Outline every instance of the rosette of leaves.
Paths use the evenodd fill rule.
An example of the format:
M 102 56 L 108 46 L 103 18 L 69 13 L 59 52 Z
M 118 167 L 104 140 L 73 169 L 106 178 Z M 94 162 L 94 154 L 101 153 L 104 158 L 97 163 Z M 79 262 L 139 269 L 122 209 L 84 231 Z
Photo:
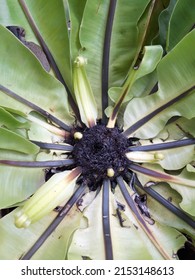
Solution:
M 22 0 L 18 1 L 2 0 L 0 12 L 0 60 L 0 198 L 0 204 L 2 216 L 0 223 L 0 259 L 167 259 L 194 258 L 195 222 L 195 178 L 194 157 L 195 131 L 194 127 L 195 109 L 195 54 L 194 49 L 195 41 L 194 18 L 195 2 L 188 0 L 139 0 L 123 0 L 90 1 L 82 0 L 58 1 Z

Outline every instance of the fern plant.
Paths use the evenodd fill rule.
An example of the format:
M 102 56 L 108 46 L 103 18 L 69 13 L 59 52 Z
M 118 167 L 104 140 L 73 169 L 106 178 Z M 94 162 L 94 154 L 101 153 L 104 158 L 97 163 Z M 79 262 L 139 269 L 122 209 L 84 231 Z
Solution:
M 194 127 L 195 109 L 195 56 L 194 49 L 195 41 L 194 18 L 195 2 L 188 0 L 122 0 L 91 1 L 83 0 L 32 1 L 28 0 L 2 0 L 0 12 L 0 60 L 0 204 L 2 216 L 0 222 L 0 259 L 171 259 L 194 258 L 195 222 L 195 176 L 194 157 L 195 131 Z

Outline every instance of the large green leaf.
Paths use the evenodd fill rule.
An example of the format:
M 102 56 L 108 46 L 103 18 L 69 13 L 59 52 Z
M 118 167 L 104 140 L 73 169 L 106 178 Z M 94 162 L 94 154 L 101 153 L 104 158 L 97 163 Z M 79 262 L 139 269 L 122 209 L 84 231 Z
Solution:
M 178 0 L 175 5 L 172 13 L 168 27 L 167 42 L 166 48 L 169 52 L 189 31 L 193 28 L 194 24 L 194 19 L 195 1 L 188 0 L 182 1 L 184 0 Z
M 87 58 L 88 63 L 86 69 L 87 75 L 91 84 L 92 89 L 99 109 L 99 114 L 101 117 L 101 102 L 100 98 L 101 90 L 101 76 L 102 70 L 101 70 L 103 50 L 103 46 L 106 22 L 109 4 L 109 1 L 102 1 L 100 2 L 96 0 L 92 2 L 88 0 L 86 3 L 80 28 L 79 39 L 80 37 L 80 43 L 83 49 L 82 55 Z
M 52 260 L 54 259 L 59 260 L 66 259 L 68 258 L 68 254 L 69 246 L 72 241 L 72 236 L 76 230 L 80 227 L 80 221 L 82 216 L 82 212 L 78 211 L 77 206 L 75 206 L 71 209 L 70 213 L 66 216 L 62 222 L 53 233 L 46 241 L 36 253 L 33 257 L 32 259 Z M 68 223 L 68 228 L 67 226 Z
M 43 168 L 30 168 L 18 167 L 12 166 L 0 165 L 0 194 L 1 192 L 0 201 L 0 208 L 5 208 L 13 205 L 24 200 L 34 193 L 37 189 L 44 181 L 45 174 Z M 0 150 L 0 159 L 6 160 L 27 160 L 31 161 L 35 160 L 35 156 L 31 155 L 25 155 L 18 152 L 14 152 L 5 150 Z
M 32 246 L 37 239 L 37 236 L 41 236 L 40 235 L 47 227 L 55 217 L 56 213 L 52 213 L 48 216 L 45 217 L 41 220 L 35 224 L 31 225 L 29 228 L 25 229 L 18 229 L 14 224 L 14 220 L 15 210 L 8 215 L 1 219 L 0 224 L 0 237 L 1 241 L 0 254 L 0 259 L 5 259 L 9 260 L 12 259 L 12 260 L 21 258 L 24 253 Z M 9 240 L 9 242 L 6 241 Z
M 25 119 L 21 120 L 20 120 L 7 111 L 3 108 L 0 107 L 0 126 L 3 125 L 7 127 L 8 128 L 13 128 L 11 129 L 18 128 L 29 128 L 29 124 Z
M 134 96 L 139 96 L 143 94 L 139 91 L 141 87 L 143 93 L 143 87 L 145 90 L 146 84 L 151 83 L 152 78 L 151 73 L 153 73 L 162 57 L 163 50 L 161 46 L 146 46 L 143 51 L 143 58 L 138 67 L 138 69 L 131 69 L 128 75 L 127 80 L 123 87 L 114 87 L 109 89 L 109 97 L 110 97 L 112 101 L 116 102 L 124 93 L 126 91 L 124 99 L 123 103 L 124 102 L 126 102 L 130 100 Z M 143 95 L 147 94 L 144 91 Z M 146 78 L 147 75 L 147 80 Z
M 50 0 L 45 2 L 41 1 L 29 1 L 25 1 L 25 2 L 42 36 L 54 58 L 59 68 L 61 73 L 67 84 L 71 92 L 72 90 L 71 72 L 70 49 L 68 35 L 67 21 L 64 6 L 62 1 L 54 1 Z M 7 26 L 13 25 L 18 26 L 24 28 L 26 33 L 25 37 L 27 41 L 32 41 L 38 44 L 37 40 L 27 19 L 18 0 L 14 1 L 10 0 L 3 0 L 3 3 L 1 3 L 0 20 L 0 24 Z M 47 12 L 42 13 L 46 8 Z
M 110 191 L 110 214 L 111 236 L 113 247 L 113 251 L 114 259 L 164 259 L 151 241 L 141 228 L 118 189 L 118 186 L 114 196 Z M 102 227 L 102 210 L 100 206 L 102 203 L 102 192 L 100 192 L 94 201 L 88 206 L 84 212 L 84 215 L 87 219 L 87 224 L 86 228 L 77 230 L 74 235 L 73 238 L 68 255 L 70 259 L 82 259 L 83 257 L 91 259 L 104 259 L 104 245 Z M 176 252 L 183 244 L 185 240 L 184 236 L 179 235 L 178 231 L 173 228 L 162 225 L 157 222 L 155 224 L 149 227 L 151 231 L 155 236 L 157 240 L 161 243 L 171 259 L 173 256 L 173 251 Z M 121 214 L 124 219 L 124 225 L 122 228 L 117 218 L 116 211 L 116 200 L 124 206 L 125 211 Z
M 69 44 L 68 34 L 67 21 L 65 14 L 64 6 L 62 1 L 56 1 L 50 0 L 46 1 L 36 1 L 38 0 L 33 1 L 25 0 L 27 6 L 39 30 L 55 60 L 60 70 L 62 75 L 68 86 L 70 90 L 72 90 L 71 77 L 70 51 Z M 46 13 L 42 11 L 47 11 Z
M 187 146 L 164 150 L 158 151 L 155 152 L 162 154 L 160 155 L 163 155 L 162 159 L 158 161 L 158 164 L 160 164 L 162 168 L 166 169 L 167 170 L 178 170 L 184 167 L 194 159 L 194 147 L 192 144 L 191 146 Z M 152 143 L 151 142 L 150 140 L 146 140 L 140 141 L 141 145 L 151 145 L 152 148 L 152 144 L 158 144 L 160 143 L 162 144 L 164 143 L 161 139 L 157 138 L 152 140 Z M 166 139 L 166 143 L 171 142 L 173 142 L 174 137 L 169 139 Z M 165 130 L 167 129 L 165 126 Z
M 148 194 L 147 195 L 147 205 L 150 210 L 151 217 L 156 221 L 162 225 L 175 228 L 176 229 L 182 232 L 188 232 L 194 239 L 195 235 L 195 230 L 189 225 L 184 221 L 178 217 L 165 207 Z M 179 193 L 173 189 L 166 183 L 161 182 L 154 186 L 152 188 L 164 198 L 169 201 L 175 206 L 179 209 L 180 209 L 181 197 Z M 138 190 L 140 194 L 144 194 L 146 192 Z M 141 180 L 143 177 L 142 178 L 139 176 Z
M 15 151 L 22 152 L 28 154 L 34 154 L 38 153 L 39 149 L 40 148 L 23 137 L 19 135 L 14 132 L 8 130 L 4 128 L 0 127 L 0 149 L 10 150 Z
M 56 217 L 57 213 L 53 211 L 48 215 L 39 221 L 31 225 L 25 229 L 18 229 L 13 223 L 16 210 L 14 211 L 0 220 L 0 240 L 1 244 L 0 249 L 0 259 L 18 259 L 31 248 L 40 236 L 53 220 Z M 36 253 L 33 257 L 33 259 L 65 259 L 67 254 L 72 233 L 79 227 L 81 217 L 82 213 L 78 211 L 76 205 L 68 215 L 58 227 L 55 231 L 46 241 Z M 64 202 L 65 204 L 70 197 L 75 189 L 71 188 L 67 188 L 66 195 Z M 9 238 L 10 242 L 4 242 Z
M 3 0 L 1 1 L 0 18 L 0 24 L 4 25 L 5 26 L 17 26 L 22 27 L 25 29 L 26 33 L 26 39 L 33 42 L 37 43 L 37 41 L 31 27 L 30 26 L 26 18 L 20 5 L 19 4 L 18 0 L 15 1 L 11 0 Z
M 182 186 L 182 187 L 176 184 L 172 183 L 170 183 L 171 187 L 176 190 L 182 196 L 182 200 L 180 204 L 181 208 L 185 211 L 189 213 L 190 215 L 195 216 L 195 210 L 194 206 L 195 202 L 195 192 L 193 188 L 185 187 L 187 186 Z M 188 168 L 184 169 L 180 175 L 182 177 L 195 181 L 195 176 L 194 171 L 189 171 L 186 169 Z
M 195 73 L 194 63 L 195 59 L 194 47 L 195 41 L 195 31 L 192 31 L 166 56 L 162 59 L 157 68 L 159 88 L 158 92 L 152 95 L 138 99 L 136 98 L 131 101 L 127 107 L 124 117 L 125 129 L 130 128 L 127 132 L 127 134 L 142 138 L 147 138 L 154 137 L 164 126 L 168 119 L 169 119 L 173 116 L 183 116 L 189 118 L 194 117 L 194 105 L 195 94 L 189 90 L 195 85 L 194 77 Z
M 57 117 L 65 121 L 66 123 L 71 121 L 72 119 L 68 110 L 67 97 L 65 90 L 62 84 L 46 72 L 45 72 L 40 64 L 31 52 L 11 34 L 8 30 L 1 26 L 0 29 L 0 35 L 5 44 L 0 44 L 0 49 L 1 65 L 4 65 L 0 69 L 0 84 L 1 84 L 16 93 L 39 106 L 41 103 L 41 107 Z M 13 109 L 22 111 L 23 113 L 28 114 L 32 109 L 27 107 L 13 99 L 7 96 L 2 92 L 0 92 L 0 100 L 1 106 L 10 107 Z
M 179 175 L 175 176 L 177 182 L 170 182 L 168 180 L 168 184 L 178 192 L 181 196 L 181 203 L 179 204 L 182 209 L 188 213 L 193 216 L 195 216 L 194 206 L 195 200 L 194 190 L 195 184 L 194 179 L 195 181 L 195 175 L 193 171 L 189 171 L 185 168 Z M 166 181 L 162 178 L 151 176 L 149 173 L 148 175 L 144 174 L 144 175 L 140 172 L 139 171 L 138 176 L 143 185 L 147 184 L 147 182 L 161 182 Z M 148 164 L 144 164 L 143 166 L 151 170 L 161 172 L 162 175 L 164 172 L 160 166 Z
M 136 27 L 137 22 L 149 1 L 148 0 L 136 1 L 131 1 L 131 5 L 129 5 L 129 1 L 125 0 L 125 2 L 118 1 L 114 18 L 110 49 L 111 50 L 110 57 L 110 62 L 109 87 L 114 86 L 120 86 L 126 76 L 134 57 L 136 51 L 138 31 Z M 88 60 L 88 64 L 86 70 L 99 108 L 101 108 L 101 102 L 100 98 L 102 75 L 102 63 L 105 31 L 109 5 L 109 1 L 101 1 L 96 0 L 92 2 L 87 0 L 86 4 L 80 29 L 80 41 L 83 48 L 83 54 Z
M 170 0 L 168 7 L 164 10 L 161 13 L 159 17 L 159 37 L 158 39 L 160 43 L 163 47 L 166 47 L 167 38 L 168 28 L 171 16 L 174 8 L 178 0 Z
M 113 26 L 113 30 L 111 40 L 110 58 L 109 79 L 109 86 L 121 86 L 129 70 L 130 66 L 135 59 L 135 55 L 140 47 L 138 43 L 138 35 L 139 31 L 137 25 L 139 19 L 150 1 L 146 0 L 138 1 L 135 0 L 131 1 L 131 5 L 129 5 L 129 0 L 123 1 L 118 1 L 115 14 Z
M 69 6 L 71 26 L 70 31 L 70 49 L 72 61 L 73 62 L 79 54 L 79 51 L 80 53 L 82 47 L 80 43 L 79 36 L 80 26 L 82 19 L 83 14 L 86 2 L 86 0 L 80 0 L 78 6 L 78 0 L 68 0 L 68 4 Z
M 195 71 L 193 66 L 195 59 L 193 49 L 195 41 L 195 35 L 193 30 L 189 35 L 170 52 L 159 64 L 157 74 L 155 68 L 161 57 L 156 60 L 152 50 L 150 56 L 155 62 L 153 67 L 149 67 L 149 71 L 141 66 L 137 71 L 137 78 L 133 92 L 134 97 L 142 97 L 133 100 L 128 107 L 125 120 L 126 128 L 141 121 L 141 125 L 132 134 L 139 137 L 150 138 L 166 129 L 164 139 L 172 140 L 177 133 L 170 133 L 171 127 L 164 126 L 168 119 L 177 115 L 192 119 L 186 120 L 189 130 L 193 134 L 194 107 L 195 98 L 194 91 L 185 94 L 185 99 L 179 100 L 179 96 L 194 86 Z M 52 1 L 34 1 L 26 0 L 27 5 L 41 33 L 49 47 L 68 85 L 72 89 L 72 62 L 80 52 L 88 59 L 87 72 L 100 109 L 100 102 L 102 63 L 104 37 L 108 11 L 109 1 L 80 1 L 72 0 L 68 1 L 70 10 L 68 15 L 66 0 Z M 158 204 L 153 198 L 148 198 L 149 209 L 151 216 L 155 221 L 154 225 L 147 224 L 150 234 L 147 234 L 119 191 L 119 186 L 116 186 L 115 193 L 110 192 L 110 215 L 112 243 L 115 259 L 164 259 L 157 246 L 157 242 L 169 258 L 173 258 L 186 239 L 182 232 L 189 234 L 191 238 L 195 235 L 193 229 L 184 222 Z M 30 101 L 41 107 L 69 125 L 73 119 L 69 113 L 66 93 L 63 86 L 50 74 L 46 73 L 40 64 L 31 52 L 5 28 L 0 27 L 0 35 L 3 42 L 0 46 L 1 67 L 0 72 L 0 83 Z M 74 206 L 67 216 L 34 255 L 32 259 L 105 259 L 105 253 L 102 223 L 102 189 L 91 203 L 83 212 L 77 209 L 78 205 Z M 111 40 L 110 67 L 109 87 L 122 87 L 131 65 L 136 61 L 145 40 L 150 43 L 158 27 L 152 27 L 152 14 L 149 14 L 150 7 L 157 2 L 147 0 L 117 1 Z M 14 148 L 20 151 L 31 153 L 32 145 L 26 138 L 51 143 L 64 141 L 65 136 L 58 131 L 49 128 L 46 120 L 33 112 L 30 108 L 9 97 L 2 91 L 0 95 L 0 104 L 4 107 L 0 111 L 0 123 L 13 131 L 0 128 L 16 141 Z M 45 169 L 24 168 L 0 165 L 0 204 L 2 208 L 20 204 L 35 192 L 38 187 L 44 183 L 45 177 Z M 13 225 L 15 211 L 0 220 L 0 259 L 17 259 L 29 249 L 57 215 L 54 211 L 26 229 L 18 229 Z M 31 29 L 17 1 L 3 0 L 0 12 L 0 22 L 4 25 L 19 25 L 25 28 L 27 33 L 26 38 L 37 42 Z M 194 193 L 194 187 L 172 184 L 176 191 L 170 188 L 168 184 L 160 183 L 158 190 L 168 199 L 172 198 L 174 204 L 193 215 Z M 185 147 L 167 151 L 162 151 L 166 158 L 158 166 L 154 166 L 154 170 L 182 168 L 194 158 L 193 147 Z M 36 156 L 2 149 L 0 155 L 2 159 L 19 160 L 49 160 L 68 157 L 60 152 L 43 150 Z M 173 21 L 178 22 L 177 17 L 181 10 L 171 18 L 170 32 L 170 39 L 184 35 L 181 30 L 178 34 L 171 33 L 175 29 Z M 180 177 L 184 176 L 192 184 L 194 180 L 194 171 L 184 170 Z M 159 89 L 158 93 L 143 98 L 151 89 L 158 79 Z M 125 220 L 121 226 L 116 212 L 117 202 L 125 206 L 120 209 L 121 217 Z M 71 29 L 68 34 L 66 20 L 70 16 L 71 22 Z M 171 107 L 158 111 L 160 107 L 172 102 L 176 98 Z M 69 188 L 65 200 L 69 198 L 73 192 L 74 188 Z M 144 177 L 143 182 L 148 182 L 151 178 L 138 174 L 139 178 Z M 28 121 L 28 127 L 22 124 L 26 113 Z M 163 6 L 154 11 L 156 18 Z M 130 196 L 134 198 L 135 193 L 129 189 Z M 5 142 L 2 137 L 3 145 L 10 145 L 9 141 Z M 150 116 L 157 109 L 157 117 Z M 169 0 L 164 0 L 160 5 L 165 3 L 167 7 Z M 148 26 L 152 28 L 151 32 L 146 30 Z M 182 129 L 185 125 L 181 121 Z M 81 200 L 85 200 L 86 194 Z M 184 134 L 181 138 L 189 135 Z M 156 48 L 150 46 L 151 50 Z

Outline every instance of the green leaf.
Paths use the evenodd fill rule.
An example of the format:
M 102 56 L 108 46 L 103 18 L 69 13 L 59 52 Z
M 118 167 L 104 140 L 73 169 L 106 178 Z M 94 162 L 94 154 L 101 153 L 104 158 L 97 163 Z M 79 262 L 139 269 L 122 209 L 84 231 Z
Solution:
M 186 186 L 182 186 L 182 187 L 176 184 L 172 183 L 170 183 L 170 186 L 178 192 L 182 196 L 182 200 L 180 204 L 181 208 L 188 213 L 193 216 L 195 216 L 195 210 L 194 206 L 195 202 L 195 193 L 194 188 L 191 188 Z M 194 181 L 195 183 L 195 176 L 194 172 L 191 172 L 186 169 L 184 169 L 180 175 L 179 177 Z
M 115 191 L 115 197 L 110 191 L 110 214 L 111 234 L 113 249 L 114 259 L 128 259 L 132 260 L 139 259 L 163 259 L 154 245 L 153 245 L 148 237 L 138 225 L 136 220 L 117 187 Z M 84 212 L 84 215 L 87 219 L 87 225 L 82 229 L 78 229 L 73 236 L 73 239 L 69 251 L 68 257 L 71 259 L 82 259 L 82 257 L 93 259 L 104 259 L 104 245 L 102 226 L 102 211 L 100 205 L 102 204 L 101 191 L 93 202 L 88 206 Z M 179 232 L 173 228 L 162 225 L 157 222 L 154 225 L 150 226 L 150 229 L 172 258 L 173 251 L 175 252 L 183 245 L 185 238 L 181 234 L 178 239 Z M 116 200 L 126 207 L 124 213 L 120 213 L 125 220 L 124 225 L 125 226 L 121 227 L 116 214 Z M 141 250 L 142 254 L 139 254 Z
M 154 152 L 156 153 L 160 153 L 164 158 L 158 161 L 158 165 L 159 163 L 163 169 L 170 170 L 176 170 L 180 169 L 184 167 L 190 162 L 193 160 L 194 156 L 194 145 L 190 145 L 192 146 L 184 146 L 182 147 L 158 151 L 158 150 Z M 153 139 L 152 142 L 149 140 L 140 141 L 141 144 L 146 145 L 152 145 L 154 142 L 154 144 L 165 143 L 165 142 L 159 139 Z M 173 141 L 172 139 L 166 139 L 166 143 L 170 142 L 174 142 Z
M 149 1 L 145 0 L 139 1 L 139 4 L 136 0 L 132 1 L 130 6 L 129 4 L 129 0 L 122 1 L 117 2 L 116 12 L 114 17 L 113 28 L 110 47 L 110 64 L 109 83 L 109 87 L 116 86 L 121 86 L 121 85 L 125 78 L 132 62 L 136 51 L 138 31 L 136 25 L 139 18 Z M 80 29 L 80 40 L 83 51 L 82 55 L 87 58 L 88 62 L 86 70 L 99 108 L 101 108 L 101 102 L 100 98 L 102 74 L 102 62 L 105 30 L 108 11 L 109 1 L 101 1 L 96 0 L 92 2 L 87 0 L 86 4 Z
M 180 40 L 193 28 L 194 24 L 194 19 L 195 1 L 188 0 L 182 1 L 184 0 L 178 0 L 175 5 L 173 11 L 171 15 L 170 21 L 168 26 L 167 43 L 166 47 L 167 51 L 169 51 L 178 44 Z
M 73 119 L 70 115 L 67 103 L 67 96 L 64 88 L 62 84 L 49 74 L 45 72 L 39 62 L 30 51 L 11 34 L 8 30 L 1 26 L 0 27 L 0 35 L 5 44 L 0 44 L 0 54 L 3 67 L 0 68 L 0 84 L 10 89 L 30 101 L 39 106 L 41 103 L 41 107 L 50 113 L 62 120 L 65 120 L 66 123 L 71 121 Z M 32 109 L 7 96 L 2 92 L 0 92 L 0 105 L 6 107 L 10 107 L 15 110 L 19 110 L 27 115 Z
M 126 133 L 128 135 L 133 135 L 142 138 L 151 138 L 158 134 L 168 120 L 173 116 L 183 116 L 189 118 L 194 117 L 194 95 L 192 89 L 195 84 L 194 80 L 195 70 L 194 66 L 195 56 L 194 50 L 195 38 L 195 31 L 192 31 L 166 56 L 162 59 L 157 68 L 157 72 L 159 84 L 159 88 L 158 92 L 149 96 L 140 99 L 136 98 L 129 103 L 125 112 L 124 117 L 125 129 L 128 129 Z
M 147 205 L 150 210 L 151 217 L 156 221 L 162 225 L 175 228 L 179 231 L 183 232 L 188 232 L 191 236 L 195 237 L 195 230 L 184 221 L 178 217 L 160 203 L 153 198 L 148 194 L 147 195 Z M 151 187 L 153 189 L 163 197 L 170 202 L 179 209 L 180 209 L 181 197 L 179 193 L 175 190 L 170 187 L 167 183 L 166 183 L 161 182 L 156 185 Z M 145 192 L 138 189 L 140 190 L 138 190 L 140 194 L 144 194 Z M 139 179 L 143 180 L 143 177 L 139 175 Z
M 157 18 L 162 8 L 174 3 L 173 9 L 169 13 L 167 19 L 160 18 L 160 33 L 163 45 L 169 44 L 170 52 L 161 61 L 162 49 L 155 53 L 156 46 L 149 46 L 145 54 L 150 54 L 145 61 L 146 55 L 135 74 L 127 100 L 134 99 L 129 103 L 125 118 L 125 129 L 131 128 L 126 135 L 150 139 L 150 143 L 156 141 L 151 139 L 154 135 L 167 141 L 195 135 L 194 128 L 195 111 L 194 107 L 195 97 L 194 82 L 195 72 L 194 68 L 195 58 L 194 52 L 195 32 L 193 31 L 182 39 L 187 32 L 193 17 L 188 4 L 186 6 L 182 0 L 173 1 L 125 0 L 117 2 L 110 47 L 109 74 L 109 88 L 114 91 L 113 101 L 117 100 L 128 77 L 129 68 L 139 64 L 139 55 L 146 43 L 150 44 L 158 29 Z M 53 1 L 25 0 L 30 11 L 62 74 L 71 90 L 73 86 L 72 74 L 72 63 L 79 54 L 88 58 L 87 73 L 100 111 L 101 103 L 102 61 L 105 31 L 110 1 L 65 0 Z M 151 218 L 155 220 L 154 225 L 148 224 L 147 218 L 145 221 L 148 228 L 148 234 L 137 217 L 145 218 L 142 214 L 135 216 L 120 192 L 119 186 L 110 190 L 110 199 L 109 203 L 112 244 L 115 259 L 153 259 L 174 258 L 177 251 L 187 239 L 182 233 L 188 234 L 194 241 L 195 233 L 193 228 L 167 210 L 148 195 L 148 202 Z M 4 27 L 0 27 L 0 36 L 3 43 L 0 47 L 1 66 L 0 71 L 0 83 L 20 96 L 37 105 L 66 123 L 73 123 L 74 119 L 69 112 L 67 95 L 63 85 L 54 78 L 52 70 L 47 74 L 37 59 L 27 48 Z M 69 155 L 65 152 L 42 150 L 36 155 L 39 149 L 26 138 L 50 143 L 67 141 L 66 132 L 48 122 L 47 117 L 43 117 L 18 101 L 6 95 L 2 88 L 0 95 L 0 130 L 2 145 L 0 155 L 2 159 L 30 161 L 65 158 Z M 72 209 L 32 258 L 39 259 L 105 259 L 105 251 L 102 222 L 102 190 L 98 193 L 90 192 L 94 199 L 88 203 L 85 194 L 79 202 L 85 202 L 84 211 L 80 211 L 80 206 L 76 205 Z M 189 146 L 161 152 L 166 156 L 158 165 L 149 165 L 154 174 L 164 174 L 169 178 L 175 178 L 169 184 L 160 182 L 154 188 L 177 206 L 194 215 L 194 174 L 193 165 L 194 153 L 193 146 Z M 42 168 L 29 168 L 0 165 L 0 209 L 20 205 L 34 193 L 45 181 L 46 170 Z M 17 259 L 29 250 L 57 215 L 54 211 L 26 229 L 17 229 L 14 225 L 15 211 L 0 219 L 0 259 Z M 37 41 L 18 1 L 2 0 L 0 12 L 0 24 L 5 25 L 19 25 L 26 29 L 26 40 Z M 146 182 L 160 178 L 150 177 L 137 171 L 137 175 Z M 118 116 L 117 125 L 122 124 L 123 112 L 126 105 L 124 102 Z M 73 194 L 75 188 L 69 187 L 65 194 L 65 201 Z M 158 80 L 159 92 L 148 96 Z M 134 204 L 135 190 L 128 189 L 129 194 Z M 174 116 L 182 116 L 171 124 L 166 122 Z M 119 222 L 117 207 L 120 202 L 121 218 Z M 71 29 L 67 31 L 67 19 L 71 19 Z M 178 177 L 178 170 L 188 164 Z M 143 170 L 147 165 L 136 165 Z M 182 15 L 180 31 L 178 24 Z M 53 185 L 54 177 L 48 184 Z M 59 172 L 54 167 L 51 172 Z M 75 119 L 75 127 L 79 128 Z M 167 173 L 163 169 L 171 169 Z M 179 128 L 173 131 L 172 127 Z
M 3 125 L 7 127 L 8 128 L 29 128 L 29 123 L 27 121 L 23 120 L 23 121 L 18 119 L 15 117 L 10 113 L 4 109 L 5 108 L 0 107 L 0 126 Z
M 70 49 L 72 61 L 73 62 L 79 54 L 79 51 L 81 51 L 82 46 L 81 46 L 79 38 L 80 25 L 81 23 L 84 10 L 86 2 L 86 0 L 80 0 L 78 6 L 78 0 L 68 0 L 69 9 L 70 15 L 71 26 L 70 31 Z
M 0 141 L 0 149 L 2 149 L 16 151 L 28 154 L 34 154 L 38 153 L 39 149 L 39 147 L 32 143 L 30 141 L 19 135 L 14 132 L 13 132 L 1 127 L 0 130 L 0 136 L 1 134 Z
M 149 83 L 151 83 L 151 75 L 148 75 L 152 73 L 153 73 L 161 59 L 162 58 L 163 50 L 161 46 L 146 46 L 143 51 L 143 58 L 138 67 L 138 69 L 134 69 L 130 70 L 130 72 L 127 78 L 127 80 L 123 88 L 117 88 L 117 87 L 109 89 L 109 95 L 111 99 L 115 102 L 119 99 L 124 92 L 127 86 L 128 87 L 129 87 L 123 102 L 126 102 L 130 100 L 133 96 L 142 95 L 139 91 L 141 86 L 145 88 L 146 87 L 143 81 L 148 84 Z M 146 78 L 147 74 L 149 77 Z M 120 91 L 120 96 L 119 94 Z
M 4 25 L 5 26 L 17 26 L 22 27 L 25 29 L 26 33 L 26 39 L 34 42 L 37 43 L 37 39 L 36 39 L 34 34 L 26 18 L 20 5 L 19 4 L 18 0 L 17 1 L 7 0 L 3 0 L 1 1 L 0 18 L 0 24 Z
M 0 165 L 0 194 L 1 192 L 0 199 L 0 208 L 4 208 L 9 207 L 13 205 L 26 199 L 35 192 L 40 185 L 43 184 L 45 176 L 43 168 L 29 168 L 9 166 L 4 165 Z M 24 160 L 35 161 L 35 155 L 25 155 L 18 152 L 14 152 L 5 150 L 0 150 L 0 159 L 7 160 Z
M 13 222 L 13 217 L 15 213 L 15 210 L 0 220 L 0 237 L 2 246 L 0 248 L 0 259 L 5 259 L 9 260 L 12 259 L 12 260 L 21 258 L 24 253 L 36 242 L 37 238 L 47 227 L 55 217 L 56 213 L 52 213 L 48 216 L 45 217 L 40 221 L 33 225 L 32 225 L 27 229 L 20 229 L 16 228 Z M 9 242 L 5 242 L 5 240 L 9 240 Z
M 166 47 L 167 40 L 167 36 L 169 24 L 172 13 L 175 6 L 178 0 L 170 0 L 169 6 L 164 10 L 161 13 L 159 17 L 159 38 L 160 44 L 164 47 Z
M 129 70 L 130 65 L 133 63 L 136 54 L 140 51 L 140 47 L 138 37 L 139 29 L 138 31 L 137 24 L 139 19 L 142 14 L 145 10 L 147 6 L 150 1 L 146 0 L 137 1 L 135 0 L 131 1 L 131 6 L 128 0 L 118 1 L 117 4 L 116 11 L 114 19 L 112 35 L 111 39 L 110 60 L 109 83 L 109 87 L 116 86 L 121 86 Z
M 82 222 L 83 228 L 77 230 L 73 235 L 68 254 L 68 259 L 82 259 L 82 257 L 86 257 L 90 259 L 105 259 L 104 252 L 104 243 L 102 231 L 102 221 L 101 212 L 102 214 L 101 205 L 101 194 L 99 194 L 87 208 L 83 211 L 84 216 Z
M 36 0 L 34 1 L 25 0 L 27 6 L 41 34 L 45 41 L 57 64 L 63 77 L 67 84 L 71 92 L 72 89 L 71 78 L 70 50 L 68 34 L 67 26 L 67 22 L 65 14 L 64 6 L 62 1 L 57 1 L 49 0 L 45 2 Z M 48 12 L 42 12 L 46 10 Z
M 193 171 L 189 170 L 189 172 L 185 167 L 179 175 L 173 176 L 175 175 L 171 175 L 173 179 L 175 178 L 175 180 L 164 180 L 166 179 L 154 177 L 149 175 L 143 174 L 139 172 L 138 177 L 143 185 L 144 185 L 148 182 L 163 182 L 165 181 L 174 189 L 180 194 L 182 198 L 182 202 L 179 204 L 182 209 L 188 213 L 193 216 L 195 216 L 194 206 L 195 198 L 194 192 L 195 182 L 195 175 Z M 168 174 L 163 171 L 159 166 L 152 164 L 154 165 L 149 165 L 144 164 L 143 166 L 151 170 L 159 172 L 162 174 Z M 163 186 L 166 188 L 166 185 Z
M 47 228 L 56 216 L 58 212 L 52 211 L 51 213 L 35 223 L 24 229 L 19 229 L 15 226 L 13 222 L 15 214 L 17 209 L 12 212 L 4 217 L 0 221 L 0 241 L 2 245 L 0 248 L 0 259 L 18 259 L 24 254 L 32 247 L 39 237 Z M 74 206 L 69 213 L 61 223 L 52 234 L 48 238 L 38 251 L 34 254 L 33 259 L 51 260 L 56 259 L 66 259 L 67 253 L 73 232 L 79 227 L 82 214 L 80 211 L 78 211 L 76 206 Z M 72 194 L 73 190 L 72 188 L 67 188 L 64 203 L 65 204 L 68 200 Z M 6 238 L 10 242 L 4 242 Z
M 80 28 L 79 39 L 80 37 L 80 43 L 82 47 L 83 51 L 81 52 L 82 56 L 86 57 L 88 62 L 86 69 L 87 75 L 93 91 L 99 111 L 99 115 L 101 116 L 101 102 L 100 98 L 101 88 L 101 76 L 102 70 L 101 70 L 103 50 L 103 46 L 106 22 L 109 4 L 109 1 L 103 1 L 99 2 L 98 0 L 94 0 L 93 2 L 87 0 L 86 3 Z
M 159 30 L 158 25 L 158 19 L 161 12 L 164 8 L 164 3 L 161 1 L 152 0 L 148 5 L 147 7 L 139 19 L 138 23 L 137 25 L 139 30 L 139 34 L 138 45 L 140 46 L 138 50 L 138 52 L 142 49 L 144 45 L 150 45 L 153 39 L 158 33 Z

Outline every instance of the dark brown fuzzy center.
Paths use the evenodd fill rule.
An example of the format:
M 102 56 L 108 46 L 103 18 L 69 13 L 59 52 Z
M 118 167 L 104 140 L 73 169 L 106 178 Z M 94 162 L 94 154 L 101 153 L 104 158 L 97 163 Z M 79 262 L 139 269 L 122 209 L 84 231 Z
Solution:
M 114 170 L 114 174 L 113 179 L 117 176 L 121 175 L 127 167 L 127 161 L 125 156 L 125 152 L 129 144 L 129 140 L 122 136 L 121 131 L 117 128 L 108 128 L 103 125 L 98 125 L 87 129 L 83 133 L 83 138 L 75 144 L 73 152 L 73 156 L 75 160 L 77 166 L 82 166 L 82 171 L 83 179 L 90 185 L 97 184 L 98 182 L 102 182 L 103 179 L 107 177 L 107 171 L 110 167 Z

